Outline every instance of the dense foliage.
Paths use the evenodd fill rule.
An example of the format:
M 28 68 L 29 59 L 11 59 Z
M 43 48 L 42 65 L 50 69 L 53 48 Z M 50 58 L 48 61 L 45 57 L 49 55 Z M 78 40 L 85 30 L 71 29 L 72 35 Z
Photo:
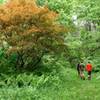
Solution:
M 100 100 L 100 92 L 99 94 L 100 88 L 100 47 L 100 5 L 99 0 L 0 0 L 1 5 L 0 6 L 0 99 L 7 100 L 75 100 Z M 77 74 L 75 69 L 78 62 L 83 61 L 85 66 L 89 60 L 93 66 L 92 78 L 91 82 L 86 79 L 84 82 L 77 77 Z M 87 73 L 84 75 L 87 76 Z
M 1 42 L 7 42 L 7 43 L 9 46 L 7 52 L 9 54 L 16 53 L 17 58 L 16 59 L 16 65 L 18 65 L 17 69 L 18 67 L 21 68 L 29 66 L 33 67 L 37 65 L 41 60 L 41 59 L 45 53 L 58 51 L 62 49 L 63 51 L 64 44 L 64 40 L 60 33 L 66 32 L 67 30 L 67 29 L 60 25 L 55 22 L 55 18 L 57 17 L 57 13 L 54 12 L 49 10 L 46 6 L 42 7 L 37 6 L 34 0 L 33 1 L 29 0 L 13 0 L 10 2 L 1 7 L 0 12 L 0 18 L 1 26 L 0 30 L 1 36 Z M 35 62 L 37 63 L 32 63 Z

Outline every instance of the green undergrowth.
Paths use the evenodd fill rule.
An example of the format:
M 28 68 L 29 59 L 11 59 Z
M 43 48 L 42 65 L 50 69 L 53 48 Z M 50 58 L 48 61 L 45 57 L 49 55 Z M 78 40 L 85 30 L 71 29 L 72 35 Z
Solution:
M 100 78 L 99 73 L 95 74 L 94 72 L 92 75 L 92 80 L 82 80 L 77 76 L 77 72 L 73 69 L 67 68 L 68 69 L 64 69 L 58 73 L 54 74 L 44 74 L 40 76 L 35 75 L 31 73 L 23 73 L 19 74 L 11 75 L 0 74 L 0 100 L 99 100 L 100 98 Z M 86 72 L 85 75 L 87 75 Z

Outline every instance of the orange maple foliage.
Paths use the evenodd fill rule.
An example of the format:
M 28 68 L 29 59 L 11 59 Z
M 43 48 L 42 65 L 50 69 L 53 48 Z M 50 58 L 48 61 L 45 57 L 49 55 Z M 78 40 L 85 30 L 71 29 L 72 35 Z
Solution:
M 18 46 L 20 48 L 22 46 L 24 50 L 24 46 L 25 45 L 25 46 L 30 44 L 30 42 L 36 42 L 41 37 L 50 36 L 51 38 L 57 37 L 57 33 L 59 33 L 63 31 L 65 31 L 64 28 L 59 25 L 58 26 L 55 22 L 55 18 L 56 20 L 57 14 L 55 12 L 51 11 L 46 7 L 45 6 L 43 7 L 37 6 L 37 3 L 36 5 L 35 0 L 11 0 L 1 8 L 0 9 L 0 21 L 1 25 L 0 32 L 5 34 L 4 35 L 8 38 L 6 38 L 8 42 L 11 45 L 16 45 L 16 50 Z M 20 45 L 24 43 L 22 43 L 20 42 L 25 41 L 24 45 L 23 45 Z M 29 43 L 25 44 L 26 42 L 27 42 Z
M 66 29 L 62 26 L 61 25 L 56 23 L 56 19 L 58 15 L 58 14 L 53 11 L 51 11 L 45 6 L 37 6 L 35 0 L 9 0 L 6 4 L 0 7 L 0 33 L 5 36 L 6 41 L 8 42 L 10 46 L 13 46 L 8 50 L 13 52 L 17 51 L 21 53 L 29 54 L 29 52 L 26 52 L 30 49 L 32 51 L 31 54 L 30 54 L 31 56 L 33 51 L 33 55 L 36 54 L 37 54 L 45 49 L 49 51 L 50 50 L 54 50 L 55 45 L 62 44 L 63 44 L 63 40 L 60 35 L 59 33 L 66 32 Z M 40 51 L 37 53 L 35 52 Z

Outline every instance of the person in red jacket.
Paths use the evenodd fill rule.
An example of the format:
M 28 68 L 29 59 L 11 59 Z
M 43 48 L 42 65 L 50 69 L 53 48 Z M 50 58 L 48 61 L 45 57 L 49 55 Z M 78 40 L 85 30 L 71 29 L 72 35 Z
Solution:
M 91 75 L 92 69 L 92 65 L 89 61 L 88 64 L 86 66 L 86 70 L 88 73 L 88 79 L 91 80 Z

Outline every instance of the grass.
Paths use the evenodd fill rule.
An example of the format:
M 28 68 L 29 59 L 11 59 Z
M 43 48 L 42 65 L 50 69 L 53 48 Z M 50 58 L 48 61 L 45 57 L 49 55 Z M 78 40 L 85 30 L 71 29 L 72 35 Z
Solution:
M 17 87 L 7 86 L 6 85 L 0 89 L 0 100 L 100 100 L 100 82 L 99 73 L 97 74 L 92 73 L 92 80 L 80 80 L 77 76 L 77 75 L 76 71 L 71 69 L 67 69 L 64 73 L 60 73 L 60 75 L 65 73 L 64 77 L 63 75 L 61 76 L 62 80 L 60 81 L 58 80 L 60 79 L 53 76 L 52 76 L 48 78 L 43 78 L 46 80 L 42 82 L 42 80 L 40 77 L 40 81 L 39 79 L 37 80 L 41 83 L 38 82 L 36 85 L 38 86 L 33 85 L 35 86 L 29 85 L 28 87 L 27 85 L 20 88 L 16 86 Z

